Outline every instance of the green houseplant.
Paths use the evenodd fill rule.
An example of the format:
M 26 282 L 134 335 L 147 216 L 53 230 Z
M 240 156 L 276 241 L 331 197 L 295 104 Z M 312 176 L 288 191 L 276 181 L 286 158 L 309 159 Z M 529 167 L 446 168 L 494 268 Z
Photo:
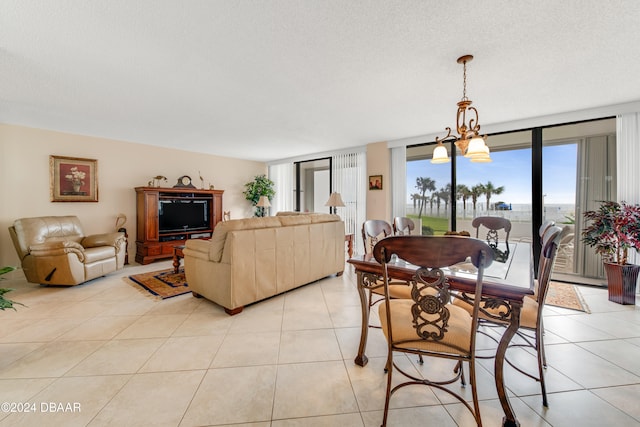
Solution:
M 640 205 L 634 205 L 623 202 L 601 201 L 598 210 L 584 212 L 583 217 L 590 223 L 582 230 L 582 240 L 586 245 L 595 248 L 596 252 L 602 255 L 608 283 L 609 295 L 609 300 L 623 304 L 635 304 L 635 293 L 636 283 L 640 270 L 640 266 L 627 263 L 629 248 L 640 252 Z
M 254 177 L 254 180 L 245 184 L 245 190 L 243 193 L 246 199 L 251 202 L 254 208 L 262 196 L 266 196 L 270 201 L 275 194 L 274 183 L 264 175 L 259 175 Z M 264 209 L 257 207 L 255 209 L 255 216 L 260 217 L 264 216 Z
M 13 290 L 13 289 L 4 288 L 0 288 L 0 310 L 4 310 L 8 308 L 15 309 L 14 304 L 23 305 L 23 304 L 5 298 L 5 294 Z M 15 270 L 15 267 L 7 266 L 9 267 L 4 267 L 0 268 L 0 276 L 5 274 L 11 271 Z M 5 279 L 0 277 L 0 281 L 1 280 Z

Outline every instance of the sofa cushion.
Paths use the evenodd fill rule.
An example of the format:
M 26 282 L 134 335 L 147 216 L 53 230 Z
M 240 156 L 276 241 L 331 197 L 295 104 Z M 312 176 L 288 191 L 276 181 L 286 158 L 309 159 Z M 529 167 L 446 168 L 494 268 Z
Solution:
M 276 217 L 279 221 L 282 226 L 291 226 L 307 224 L 311 224 L 311 215 L 292 215 L 290 216 L 280 216 Z
M 209 254 L 210 260 L 217 262 L 221 260 L 224 247 L 227 235 L 228 232 L 237 230 L 258 229 L 274 227 L 280 227 L 280 220 L 276 217 L 260 217 L 256 218 L 252 218 L 232 220 L 220 222 L 216 225 L 211 242 L 210 252 Z
M 76 242 L 80 242 L 84 236 L 79 220 L 76 216 L 45 216 L 47 217 L 23 218 L 15 220 L 14 225 L 20 248 L 23 253 L 28 253 L 30 246 L 44 243 L 50 241 L 61 241 L 68 240 Z
M 321 213 L 316 213 L 310 216 L 312 224 L 313 223 L 319 223 L 330 222 L 339 221 L 342 219 L 337 215 L 333 214 Z

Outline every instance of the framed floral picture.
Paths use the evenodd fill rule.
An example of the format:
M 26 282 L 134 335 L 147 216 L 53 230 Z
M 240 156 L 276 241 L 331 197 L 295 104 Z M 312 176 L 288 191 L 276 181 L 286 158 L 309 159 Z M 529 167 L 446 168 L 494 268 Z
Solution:
M 50 171 L 50 194 L 52 202 L 98 202 L 97 160 L 90 159 L 49 155 Z

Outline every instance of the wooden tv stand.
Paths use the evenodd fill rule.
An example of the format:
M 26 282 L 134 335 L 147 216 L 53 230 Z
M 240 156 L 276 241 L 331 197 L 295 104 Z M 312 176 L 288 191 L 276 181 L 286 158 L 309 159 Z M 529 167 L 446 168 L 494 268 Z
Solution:
M 193 188 L 170 188 L 148 187 L 136 187 L 136 250 L 135 261 L 140 264 L 147 264 L 160 259 L 171 259 L 174 254 L 174 247 L 178 245 L 184 245 L 186 240 L 193 238 L 210 238 L 216 224 L 222 220 L 223 207 L 222 200 L 223 190 L 201 190 Z M 210 217 L 210 227 L 206 229 L 200 229 L 192 231 L 166 232 L 159 232 L 159 213 L 160 200 L 208 200 L 210 205 L 209 213 Z

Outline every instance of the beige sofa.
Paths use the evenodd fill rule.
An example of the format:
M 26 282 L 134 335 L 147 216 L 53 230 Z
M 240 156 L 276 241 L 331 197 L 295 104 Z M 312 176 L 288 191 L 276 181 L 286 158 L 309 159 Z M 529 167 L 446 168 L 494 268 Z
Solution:
M 126 254 L 126 239 L 123 232 L 117 232 L 85 236 L 79 220 L 76 216 L 45 216 L 47 217 L 20 218 L 8 229 L 18 255 L 26 278 L 28 282 L 46 285 L 76 285 L 123 268 Z
M 315 213 L 311 214 L 281 213 L 274 217 L 253 218 L 218 222 L 211 240 L 188 240 L 183 251 L 186 280 L 194 295 L 204 297 L 222 306 L 229 315 L 237 314 L 247 305 L 334 274 L 342 274 L 345 261 L 344 224 L 337 215 Z

